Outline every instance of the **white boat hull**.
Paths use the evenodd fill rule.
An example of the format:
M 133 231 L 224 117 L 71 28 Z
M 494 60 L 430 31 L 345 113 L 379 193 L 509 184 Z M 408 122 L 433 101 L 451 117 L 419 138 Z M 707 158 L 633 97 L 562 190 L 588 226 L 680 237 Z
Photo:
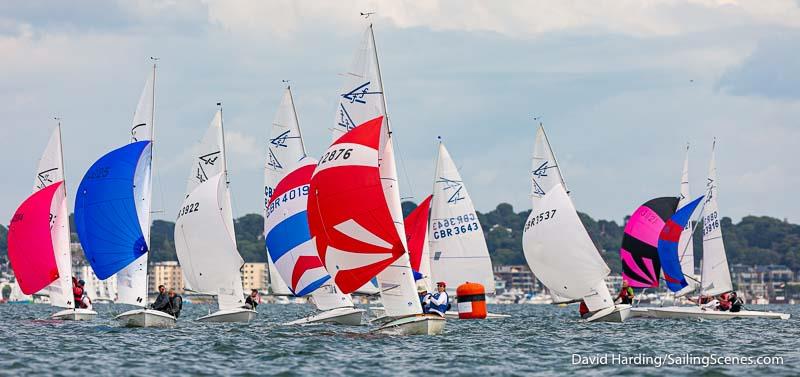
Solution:
M 511 317 L 511 315 L 503 314 L 491 313 L 487 313 L 487 317 L 484 319 L 502 319 Z M 459 319 L 459 313 L 455 311 L 447 311 L 444 316 L 448 319 Z
M 255 310 L 243 308 L 235 308 L 233 309 L 220 310 L 211 314 L 199 318 L 196 320 L 203 322 L 249 322 L 255 318 L 257 314 Z
M 588 322 L 604 322 L 621 323 L 628 319 L 630 315 L 631 309 L 630 305 L 615 305 L 614 307 L 610 307 L 599 311 L 590 317 L 585 320 Z
M 167 328 L 174 327 L 176 323 L 176 318 L 166 313 L 159 311 L 148 309 L 135 309 L 122 313 L 114 318 L 124 327 L 150 327 Z
M 665 319 L 694 319 L 717 320 L 724 320 L 738 318 L 756 318 L 779 319 L 785 320 L 790 318 L 790 314 L 764 311 L 760 311 L 742 310 L 738 312 L 720 311 L 708 309 L 704 310 L 697 306 L 685 306 L 683 307 L 674 307 L 650 308 L 649 310 L 655 317 Z
M 76 309 L 66 309 L 55 313 L 51 315 L 51 319 L 62 320 L 87 321 L 92 321 L 96 316 L 98 312 L 88 309 L 74 308 Z
M 439 335 L 443 333 L 446 321 L 445 318 L 436 314 L 418 314 L 394 319 L 389 321 L 374 331 L 380 333 L 390 335 Z
M 636 318 L 655 318 L 655 314 L 649 311 L 653 308 L 634 307 L 630 309 L 629 319 Z
M 328 323 L 351 326 L 358 326 L 362 325 L 362 321 L 365 311 L 364 309 L 359 309 L 352 307 L 344 307 L 324 311 L 310 316 L 286 323 L 283 325 L 311 325 L 315 324 Z

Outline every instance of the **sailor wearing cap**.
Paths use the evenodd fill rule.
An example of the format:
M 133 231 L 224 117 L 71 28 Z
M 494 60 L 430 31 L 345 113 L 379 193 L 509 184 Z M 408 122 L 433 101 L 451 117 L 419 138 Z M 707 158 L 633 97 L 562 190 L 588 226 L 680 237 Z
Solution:
M 437 282 L 437 292 L 430 296 L 429 307 L 429 311 L 443 316 L 447 310 L 449 306 L 449 299 L 448 295 L 446 291 L 446 286 L 445 282 Z

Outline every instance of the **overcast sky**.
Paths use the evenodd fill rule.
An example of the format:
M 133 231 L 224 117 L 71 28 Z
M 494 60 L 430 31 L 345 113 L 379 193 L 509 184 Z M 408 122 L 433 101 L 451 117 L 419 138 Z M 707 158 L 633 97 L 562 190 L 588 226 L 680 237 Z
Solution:
M 64 151 L 71 207 L 75 190 L 87 168 L 101 155 L 127 142 L 132 115 L 150 67 L 149 56 L 160 57 L 156 98 L 156 173 L 154 207 L 165 211 L 157 217 L 173 220 L 181 201 L 190 165 L 188 150 L 201 138 L 216 109 L 215 102 L 223 101 L 234 214 L 261 212 L 262 168 L 268 130 L 282 94 L 282 79 L 291 79 L 301 125 L 311 155 L 320 156 L 329 141 L 339 87 L 367 23 L 358 12 L 372 11 L 384 85 L 399 151 L 402 195 L 418 201 L 432 190 L 437 136 L 443 136 L 478 210 L 487 212 L 501 202 L 512 203 L 517 211 L 528 209 L 530 155 L 535 132 L 534 116 L 541 116 L 578 209 L 598 218 L 620 220 L 648 198 L 678 194 L 685 144 L 691 142 L 690 163 L 693 194 L 702 192 L 712 140 L 716 136 L 720 210 L 723 216 L 768 215 L 800 222 L 800 167 L 800 2 L 791 0 L 593 1 L 246 1 L 53 1 L 0 2 L 0 153 L 4 162 L 0 187 L 0 218 L 7 219 L 30 192 L 36 165 L 58 115 L 63 118 Z

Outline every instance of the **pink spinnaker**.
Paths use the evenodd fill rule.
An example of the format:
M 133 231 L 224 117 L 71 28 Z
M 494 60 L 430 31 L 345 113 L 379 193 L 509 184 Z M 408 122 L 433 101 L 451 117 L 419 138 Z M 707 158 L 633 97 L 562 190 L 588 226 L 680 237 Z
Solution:
M 23 293 L 30 295 L 40 291 L 60 277 L 55 256 L 51 231 L 51 206 L 55 195 L 63 185 L 63 180 L 36 192 L 23 202 L 15 213 L 11 221 L 8 232 L 8 255 L 19 286 Z

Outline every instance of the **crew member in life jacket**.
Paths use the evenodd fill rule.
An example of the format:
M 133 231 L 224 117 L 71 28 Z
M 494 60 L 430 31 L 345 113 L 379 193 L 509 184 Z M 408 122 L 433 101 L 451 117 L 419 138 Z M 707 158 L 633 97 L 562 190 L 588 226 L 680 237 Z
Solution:
M 628 280 L 623 280 L 622 287 L 615 301 L 615 302 L 619 301 L 619 303 L 624 304 L 632 304 L 634 297 L 634 293 L 633 288 L 629 286 Z
M 256 310 L 256 308 L 260 303 L 261 305 L 261 298 L 259 294 L 257 289 L 251 289 L 251 293 L 247 296 L 244 307 L 245 309 L 249 309 Z
M 85 289 L 85 284 L 84 280 L 78 280 L 74 275 L 72 279 L 73 283 L 73 299 L 75 308 L 91 309 L 91 301 L 88 296 Z
M 168 292 L 169 300 L 169 309 L 168 313 L 172 315 L 177 319 L 179 316 L 182 309 L 182 297 L 179 295 L 177 295 L 174 289 L 170 288 Z
M 734 290 L 732 293 L 731 291 L 730 297 L 731 305 L 730 312 L 740 312 L 742 309 L 743 305 L 743 301 Z
M 437 282 L 437 292 L 431 295 L 430 294 L 429 307 L 429 312 L 438 314 L 443 316 L 450 306 L 449 301 L 449 297 L 446 291 L 446 286 L 445 282 Z
M 580 301 L 579 309 L 579 313 L 582 319 L 585 319 L 591 316 L 592 313 L 589 310 L 589 309 L 584 300 Z

